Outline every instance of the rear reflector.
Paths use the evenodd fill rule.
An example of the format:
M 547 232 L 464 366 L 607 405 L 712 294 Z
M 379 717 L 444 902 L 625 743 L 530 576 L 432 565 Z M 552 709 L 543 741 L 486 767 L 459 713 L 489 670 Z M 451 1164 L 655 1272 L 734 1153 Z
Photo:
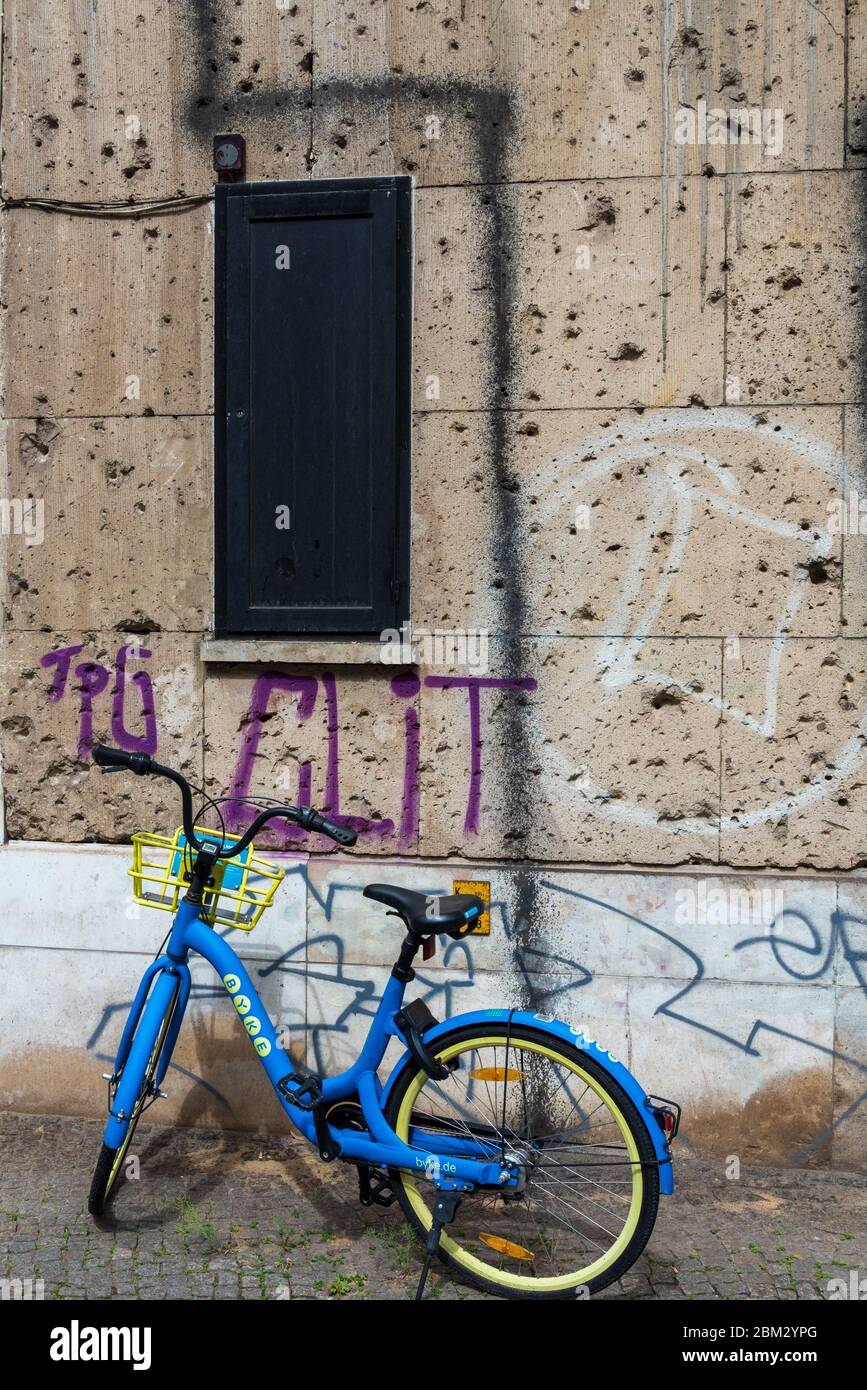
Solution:
M 525 1073 L 515 1068 L 495 1067 L 481 1067 L 468 1071 L 469 1079 L 487 1082 L 504 1082 L 517 1081 L 525 1079 Z
M 480 1231 L 479 1237 L 482 1242 L 498 1253 L 522 1261 L 533 1261 L 535 1257 L 532 1252 L 522 1246 L 501 1237 Z

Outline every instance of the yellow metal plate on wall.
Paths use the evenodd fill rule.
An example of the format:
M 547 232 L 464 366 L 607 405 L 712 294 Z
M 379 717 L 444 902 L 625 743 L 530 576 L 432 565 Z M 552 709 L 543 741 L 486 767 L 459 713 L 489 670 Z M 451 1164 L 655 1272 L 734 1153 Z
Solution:
M 466 880 L 467 881 L 453 881 L 453 894 L 469 894 L 477 896 L 489 905 L 491 901 L 491 893 L 490 882 Z M 490 935 L 490 910 L 485 910 L 480 916 L 478 923 L 468 935 Z

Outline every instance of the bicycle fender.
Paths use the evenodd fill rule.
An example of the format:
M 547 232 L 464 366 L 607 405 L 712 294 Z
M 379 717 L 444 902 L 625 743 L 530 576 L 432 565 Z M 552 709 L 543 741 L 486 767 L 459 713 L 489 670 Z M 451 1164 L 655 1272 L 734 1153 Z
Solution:
M 178 975 L 165 970 L 158 972 L 141 1014 L 139 1024 L 131 1043 L 126 1062 L 114 1098 L 114 1103 L 104 1130 L 104 1141 L 109 1148 L 117 1148 L 123 1142 L 131 1112 L 139 1095 L 142 1079 L 165 1013 L 178 989 L 182 989 L 182 982 Z
M 117 1051 L 114 1064 L 114 1071 L 116 1075 L 120 1074 L 126 1062 L 133 1037 L 150 992 L 154 978 L 172 964 L 166 955 L 161 955 L 148 966 L 142 977 L 128 1015 Z
M 550 1033 L 588 1055 L 617 1082 L 633 1102 L 644 1124 L 657 1158 L 661 1193 L 670 1196 L 674 1191 L 673 1170 L 670 1151 L 664 1134 L 654 1115 L 650 1099 L 638 1082 L 624 1065 L 594 1039 L 587 1036 L 579 1029 L 549 1015 L 522 1010 L 486 1009 L 455 1016 L 426 1030 L 422 1036 L 425 1043 L 434 1043 L 450 1032 L 468 1025 L 481 1025 L 507 1022 L 510 1016 L 513 1024 L 520 1024 Z M 411 1055 L 408 1049 L 398 1060 L 387 1081 L 382 1098 L 383 1110 L 398 1074 Z

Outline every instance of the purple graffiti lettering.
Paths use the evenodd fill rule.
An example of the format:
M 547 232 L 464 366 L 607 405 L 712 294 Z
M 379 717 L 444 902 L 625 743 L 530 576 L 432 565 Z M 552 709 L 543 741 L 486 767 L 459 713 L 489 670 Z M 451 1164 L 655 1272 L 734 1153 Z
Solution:
M 404 777 L 399 838 L 399 844 L 402 849 L 412 844 L 417 836 L 419 819 L 419 775 L 420 727 L 417 707 L 414 703 L 406 709 L 404 714 L 405 744 Z M 419 677 L 412 675 L 401 675 L 393 678 L 391 682 L 392 694 L 403 699 L 416 699 L 420 689 Z
M 275 673 L 263 673 L 254 681 L 249 708 L 244 719 L 244 736 L 229 791 L 234 800 L 228 803 L 224 815 L 227 829 L 240 832 L 253 819 L 255 812 L 252 803 L 246 801 L 249 791 L 262 730 L 272 693 L 278 691 L 298 694 L 297 719 L 302 723 L 309 718 L 315 706 L 319 684 L 315 677 L 293 677 Z M 276 822 L 266 840 L 280 848 L 289 848 L 291 841 L 303 833 L 297 826 L 282 821 L 277 829 Z M 298 802 L 305 805 L 310 801 L 312 778 L 310 761 L 300 764 L 298 778 Z
M 126 665 L 129 654 L 147 660 L 152 654 L 150 650 L 132 645 L 122 645 L 117 651 L 115 660 L 116 678 L 112 693 L 111 733 L 115 744 L 127 751 L 154 754 L 157 748 L 157 731 L 153 688 L 149 673 L 140 670 L 127 679 Z M 124 717 L 124 706 L 126 689 L 131 683 L 140 694 L 142 716 L 144 723 L 144 733 L 140 735 L 131 734 L 126 727 Z
M 46 652 L 40 659 L 40 665 L 47 668 L 53 664 L 56 668 L 51 685 L 48 690 L 47 697 L 51 702 L 58 702 L 64 694 L 72 659 L 83 650 L 83 645 L 74 645 L 51 652 Z
M 362 816 L 344 815 L 340 813 L 339 769 L 339 727 L 336 679 L 331 672 L 323 675 L 327 716 L 327 765 L 324 809 L 332 821 L 361 835 L 372 835 L 383 839 L 394 832 L 394 823 L 389 819 L 372 820 Z
M 478 834 L 481 797 L 482 765 L 481 751 L 482 745 L 480 729 L 480 689 L 518 690 L 531 691 L 537 688 L 537 680 L 531 677 L 509 678 L 432 676 L 425 677 L 425 684 L 430 687 L 443 689 L 464 688 L 468 691 L 470 726 L 471 757 L 470 785 L 464 825 L 464 831 L 468 834 Z
M 96 663 L 87 662 L 76 666 L 75 675 L 79 681 L 80 701 L 79 732 L 78 741 L 78 758 L 83 761 L 88 760 L 93 747 L 93 697 L 105 690 L 109 680 L 110 672 L 106 667 Z

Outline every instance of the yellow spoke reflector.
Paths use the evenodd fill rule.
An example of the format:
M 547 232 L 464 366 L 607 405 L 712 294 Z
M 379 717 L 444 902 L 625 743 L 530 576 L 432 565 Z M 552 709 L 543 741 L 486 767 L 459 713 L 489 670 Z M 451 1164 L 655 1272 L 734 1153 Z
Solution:
M 482 1067 L 470 1070 L 467 1075 L 473 1080 L 489 1082 L 503 1082 L 525 1080 L 525 1073 L 519 1069 L 493 1066 L 495 1067 Z
M 522 1246 L 500 1237 L 484 1232 L 479 1232 L 479 1239 L 496 1252 L 521 1261 L 533 1261 L 535 1257 L 532 1252 Z

